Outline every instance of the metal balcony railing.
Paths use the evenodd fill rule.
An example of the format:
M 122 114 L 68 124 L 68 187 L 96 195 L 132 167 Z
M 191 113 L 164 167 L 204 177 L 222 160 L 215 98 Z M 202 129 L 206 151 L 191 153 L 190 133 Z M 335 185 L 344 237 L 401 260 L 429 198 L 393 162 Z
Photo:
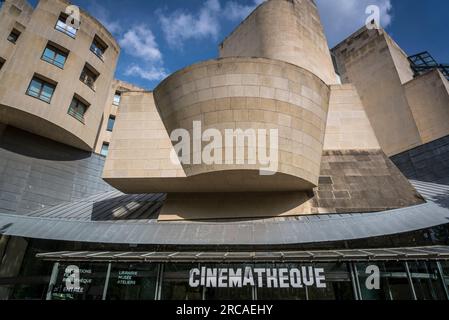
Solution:
M 416 76 L 420 75 L 430 70 L 439 69 L 445 77 L 449 80 L 449 65 L 445 64 L 440 64 L 431 56 L 429 52 L 423 52 L 418 54 L 408 57 L 411 67 L 414 72 Z

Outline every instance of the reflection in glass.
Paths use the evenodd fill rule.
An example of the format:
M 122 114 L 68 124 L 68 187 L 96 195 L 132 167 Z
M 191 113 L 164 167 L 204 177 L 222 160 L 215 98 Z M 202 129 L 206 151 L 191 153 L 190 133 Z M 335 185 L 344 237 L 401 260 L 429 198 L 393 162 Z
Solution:
M 52 292 L 52 300 L 102 300 L 108 265 L 109 264 L 93 264 L 85 263 L 79 264 L 73 263 L 75 264 L 63 264 L 59 265 L 56 283 Z M 79 268 L 79 287 L 72 288 L 68 287 L 68 283 L 71 283 L 69 270 L 73 270 L 73 266 Z
M 156 297 L 156 289 L 158 266 L 155 264 L 113 264 L 111 270 L 107 295 L 107 300 L 154 300 Z
M 196 266 L 189 264 L 171 264 L 164 266 L 163 279 L 162 285 L 161 300 L 202 300 L 202 288 L 190 288 L 189 282 L 190 270 Z
M 362 300 L 413 300 L 413 295 L 404 262 L 389 262 L 387 263 L 356 264 L 357 273 L 360 286 L 361 295 Z M 368 278 L 372 273 L 367 272 L 367 268 L 374 265 L 377 266 L 380 272 L 380 288 L 379 290 L 368 288 L 367 283 Z
M 318 268 L 323 268 L 326 276 L 326 288 L 308 287 L 307 290 L 309 300 L 353 300 L 355 296 L 351 279 L 351 277 L 348 265 L 345 263 L 324 263 L 320 264 L 317 264 L 313 267 Z

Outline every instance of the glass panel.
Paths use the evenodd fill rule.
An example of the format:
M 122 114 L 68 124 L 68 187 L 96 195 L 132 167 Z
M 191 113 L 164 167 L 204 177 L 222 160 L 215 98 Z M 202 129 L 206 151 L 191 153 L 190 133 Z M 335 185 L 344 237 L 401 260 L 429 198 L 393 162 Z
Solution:
M 107 130 L 111 132 L 112 132 L 115 124 L 115 117 L 110 117 L 108 121 L 108 125 Z
M 109 144 L 103 144 L 101 152 L 101 155 L 106 156 L 108 156 Z
M 115 103 L 113 104 L 118 106 L 119 104 L 120 106 L 121 96 L 120 94 L 115 94 L 113 103 Z
M 443 261 L 445 262 L 441 262 L 441 265 L 444 277 L 444 281 L 447 288 L 449 291 L 449 262 L 447 261 Z
M 59 266 L 57 280 L 52 292 L 52 300 L 101 300 L 103 295 L 104 286 L 105 284 L 108 264 L 75 264 L 62 264 Z M 73 281 L 73 279 L 77 279 L 80 281 Z
M 61 17 L 60 17 L 57 23 L 55 28 L 59 31 L 60 31 L 74 38 L 75 37 L 77 33 L 77 29 L 74 28 L 66 24 L 64 19 Z
M 362 300 L 379 300 L 383 301 L 391 299 L 389 291 L 388 281 L 386 277 L 382 276 L 380 272 L 383 268 L 383 265 L 381 263 L 377 264 L 373 263 L 369 264 L 360 263 L 356 264 L 356 268 L 362 297 L 361 296 Z M 377 279 L 375 273 L 373 272 L 379 271 L 380 278 Z M 373 270 L 372 267 L 377 267 L 379 270 Z
M 309 300 L 354 300 L 355 297 L 352 284 L 351 277 L 347 263 L 324 263 L 314 265 L 315 268 L 320 268 L 324 269 L 324 274 L 326 278 L 326 288 L 318 288 L 315 286 L 311 286 L 307 288 Z
M 157 271 L 158 269 L 157 265 L 153 264 L 113 264 L 111 270 L 110 280 L 108 285 L 107 300 L 154 300 L 156 296 Z
M 47 102 L 50 102 L 51 99 L 54 91 L 54 87 L 50 86 L 51 85 L 44 84 L 41 95 L 41 99 Z
M 51 49 L 50 48 L 46 48 L 44 52 L 43 56 L 46 61 L 51 62 L 53 61 L 55 56 L 55 52 Z
M 66 56 L 62 54 L 58 53 L 57 52 L 54 63 L 58 66 L 62 68 L 63 67 L 64 67 L 66 60 Z
M 179 264 L 171 264 L 169 265 L 165 265 L 164 269 L 163 278 L 161 297 L 162 300 L 202 300 L 202 288 L 191 288 L 189 284 L 190 272 L 192 268 L 195 268 L 195 265 Z
M 446 299 L 444 290 L 440 276 L 438 270 L 436 263 L 430 262 L 410 262 L 409 265 L 411 275 L 418 300 L 444 300 Z
M 30 86 L 28 90 L 28 94 L 34 97 L 39 97 L 41 89 L 43 85 L 39 80 L 35 79 L 34 78 L 31 82 Z
M 289 288 L 270 288 L 262 287 L 264 288 L 257 287 L 257 299 L 260 300 L 306 300 L 306 289 L 303 285 L 303 288 L 292 288 L 290 285 Z M 279 270 L 282 269 L 286 269 L 290 270 L 294 268 L 300 269 L 305 265 L 287 264 L 282 264 L 274 265 L 270 264 L 266 265 L 259 264 L 254 267 L 257 268 L 275 268 Z

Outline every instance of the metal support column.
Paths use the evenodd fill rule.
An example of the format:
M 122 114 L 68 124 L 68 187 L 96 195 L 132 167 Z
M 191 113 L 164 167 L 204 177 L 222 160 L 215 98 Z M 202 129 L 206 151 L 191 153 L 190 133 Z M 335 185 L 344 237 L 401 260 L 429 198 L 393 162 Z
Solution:
M 105 282 L 103 293 L 102 300 L 106 300 L 107 296 L 107 294 L 109 283 L 111 271 L 111 263 L 109 263 L 108 266 Z
M 57 262 L 55 263 L 54 263 L 53 267 L 49 284 L 46 297 L 46 300 L 52 300 L 52 294 L 54 286 L 56 283 L 59 267 L 60 264 Z
M 405 262 L 405 266 L 408 279 L 410 287 L 412 291 L 412 295 L 414 300 L 418 300 L 417 297 L 411 274 L 408 262 Z
M 442 263 L 438 261 L 437 263 L 437 267 L 439 274 L 441 280 L 443 285 L 444 290 L 447 300 L 449 300 L 449 292 L 445 277 L 441 264 Z
M 358 276 L 358 272 L 354 263 L 352 262 L 350 263 L 349 264 L 350 270 L 352 283 L 354 292 L 354 296 L 356 300 L 363 300 L 361 292 L 359 279 Z

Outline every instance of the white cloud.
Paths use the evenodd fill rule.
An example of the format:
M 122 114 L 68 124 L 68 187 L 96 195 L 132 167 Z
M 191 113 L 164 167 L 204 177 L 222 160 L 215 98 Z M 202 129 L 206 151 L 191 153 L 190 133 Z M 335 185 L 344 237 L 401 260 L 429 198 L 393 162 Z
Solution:
M 391 0 L 316 0 L 317 4 L 319 8 L 322 22 L 324 26 L 328 40 L 331 46 L 335 45 L 357 30 L 364 26 L 367 18 L 366 9 L 369 5 L 377 5 L 380 9 L 381 24 L 384 28 L 390 25 L 392 21 L 392 7 Z
M 101 5 L 96 1 L 92 1 L 89 5 L 88 10 L 92 15 L 93 16 L 105 26 L 112 34 L 116 34 L 121 32 L 122 28 L 119 22 L 111 19 L 110 16 L 109 12 L 106 8 Z
M 244 19 L 248 15 L 260 4 L 266 0 L 252 0 L 252 4 L 244 5 L 233 0 L 227 1 L 224 5 L 218 0 L 206 0 L 199 11 L 195 13 L 179 10 L 169 14 L 163 11 L 159 11 L 159 18 L 166 41 L 172 47 L 182 47 L 185 41 L 193 39 L 197 40 L 210 38 L 216 40 L 220 34 L 221 28 L 221 24 L 223 20 L 238 21 Z
M 154 65 L 150 65 L 143 68 L 139 65 L 133 64 L 123 73 L 127 76 L 137 76 L 146 80 L 153 81 L 158 81 L 163 79 L 167 77 L 167 71 L 162 67 L 158 67 Z
M 167 76 L 167 73 L 164 67 L 163 56 L 160 50 L 153 32 L 148 26 L 142 24 L 133 27 L 123 34 L 119 41 L 119 43 L 126 53 L 139 59 L 143 62 L 139 65 L 135 64 L 130 65 L 124 75 L 140 77 L 144 79 L 154 81 L 161 80 Z
M 237 21 L 245 19 L 256 7 L 265 1 L 266 0 L 254 0 L 252 4 L 248 5 L 242 5 L 241 3 L 234 1 L 228 1 L 225 5 L 223 12 L 223 16 L 224 15 L 226 19 L 233 21 Z
M 219 16 L 221 8 L 219 0 L 207 0 L 197 13 L 191 13 L 179 10 L 167 15 L 161 11 L 159 13 L 159 18 L 165 38 L 169 45 L 173 47 L 182 47 L 183 42 L 190 39 L 217 38 L 220 30 Z
M 120 38 L 119 43 L 126 52 L 131 55 L 142 59 L 148 61 L 157 61 L 162 60 L 162 55 L 157 43 L 154 35 L 152 31 L 148 26 L 142 24 L 133 27 L 130 29 Z

